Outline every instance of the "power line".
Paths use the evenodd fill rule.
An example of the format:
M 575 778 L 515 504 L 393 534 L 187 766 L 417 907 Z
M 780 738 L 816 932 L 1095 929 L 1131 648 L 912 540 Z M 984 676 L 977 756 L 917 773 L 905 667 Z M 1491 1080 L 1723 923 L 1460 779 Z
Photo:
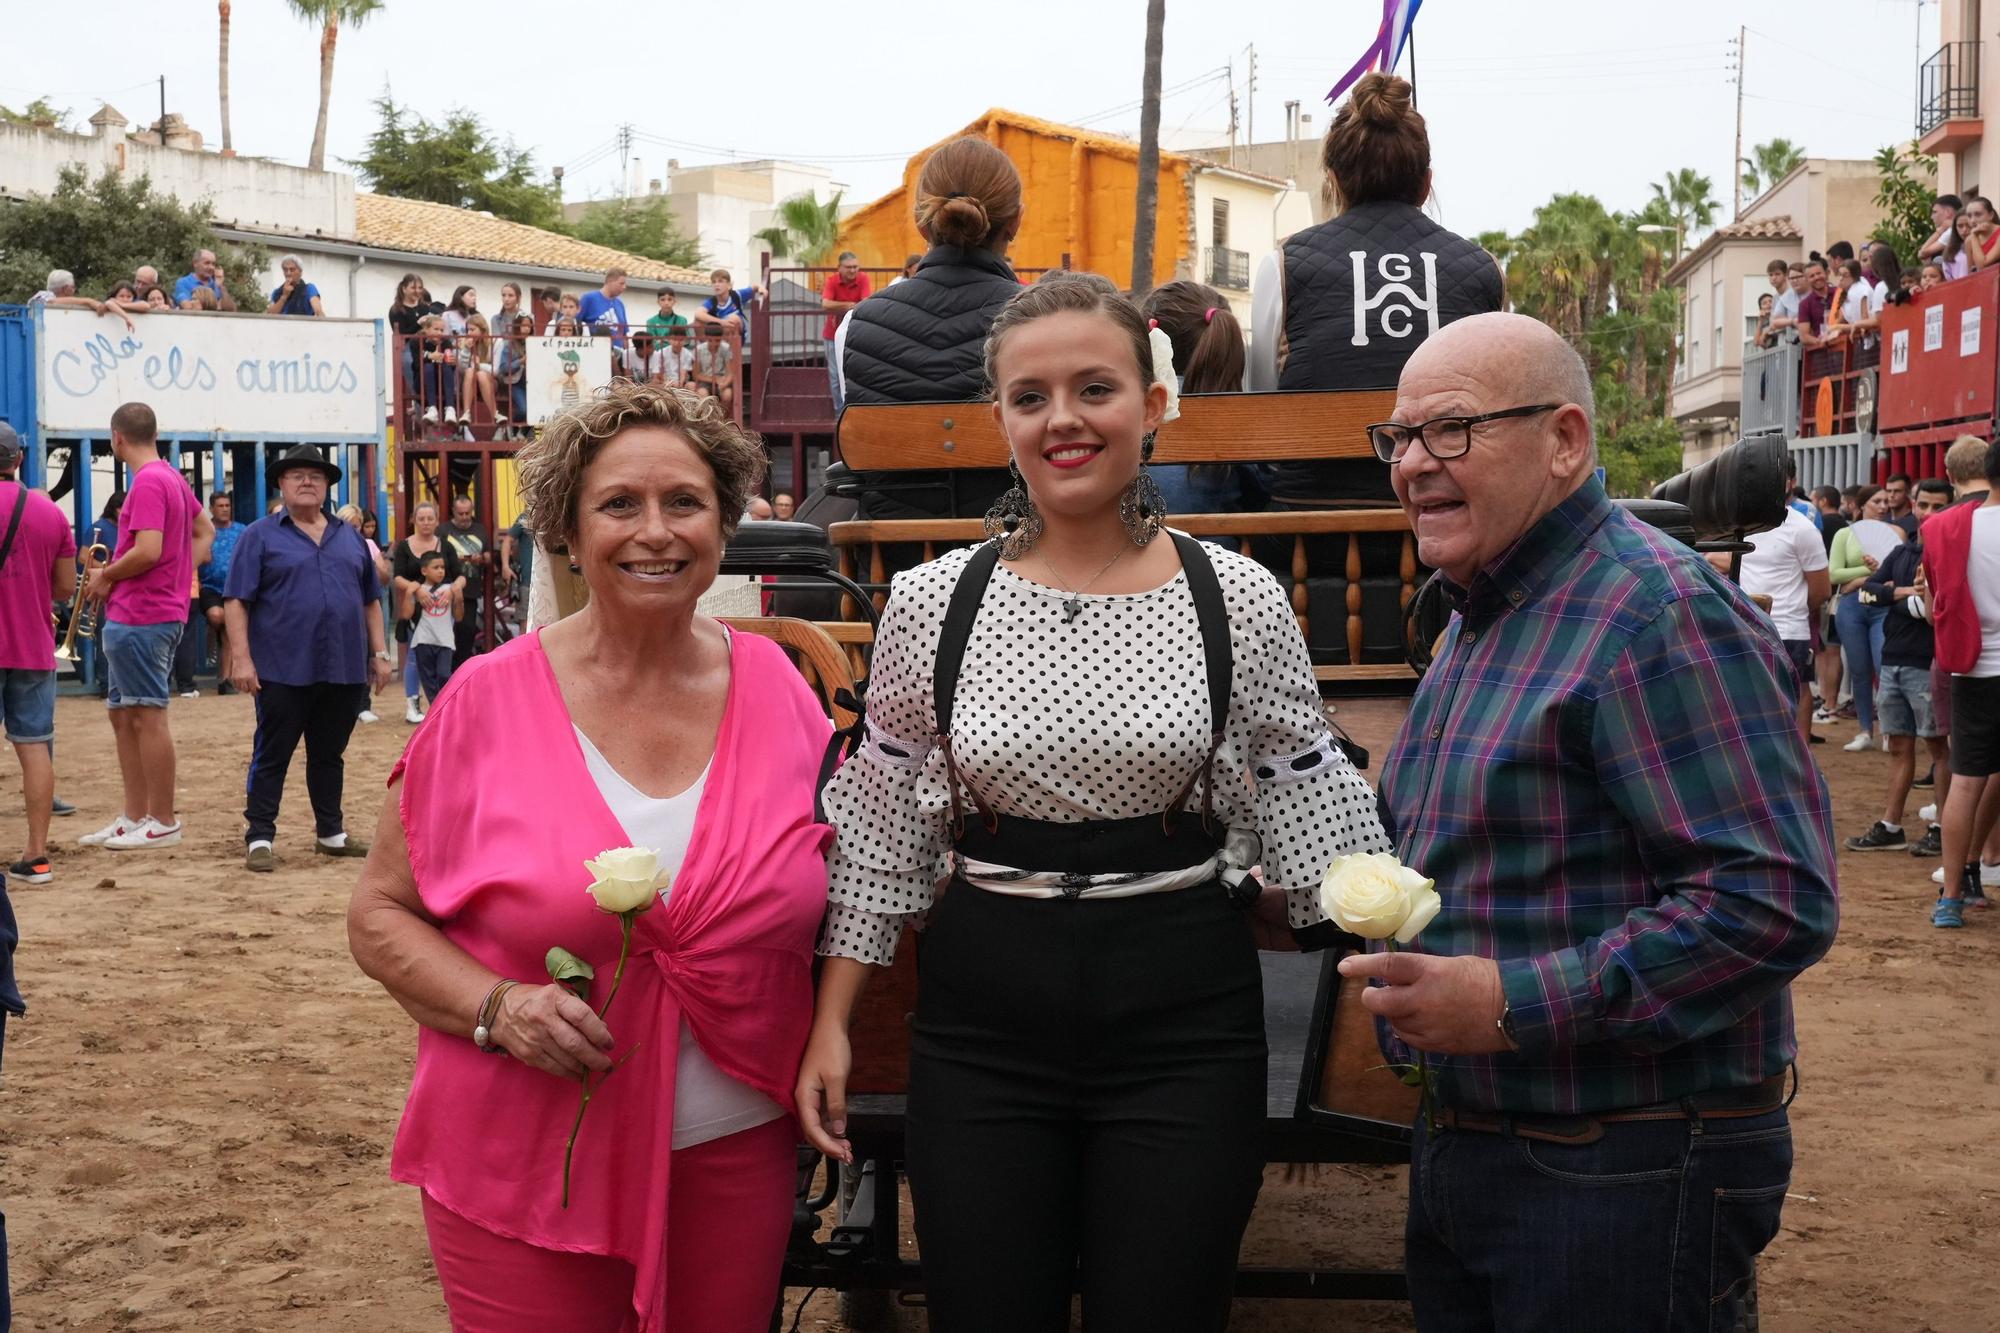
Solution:
M 1892 87 L 1879 81 L 1868 74 L 1833 62 L 1817 52 L 1783 40 L 1759 29 L 1749 27 L 1748 31 L 1755 32 L 1762 38 L 1784 48 L 1809 57 L 1835 71 L 1870 84 L 1882 90 L 1900 97 L 1906 95 L 1907 90 Z

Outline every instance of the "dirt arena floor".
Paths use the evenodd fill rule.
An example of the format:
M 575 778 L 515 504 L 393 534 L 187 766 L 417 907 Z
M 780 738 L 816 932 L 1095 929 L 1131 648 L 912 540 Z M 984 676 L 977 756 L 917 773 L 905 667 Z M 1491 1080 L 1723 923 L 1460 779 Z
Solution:
M 414 1333 L 447 1328 L 412 1191 L 387 1179 L 387 1153 L 405 1093 L 413 1045 L 410 1020 L 351 963 L 342 926 L 354 865 L 312 856 L 301 764 L 295 764 L 273 875 L 252 876 L 240 869 L 241 790 L 252 724 L 248 700 L 208 696 L 173 704 L 187 840 L 171 852 L 120 855 L 74 845 L 113 814 L 118 783 L 102 707 L 79 698 L 58 705 L 59 791 L 83 810 L 55 824 L 55 883 L 12 890 L 23 936 L 17 964 L 30 1015 L 9 1026 L 0 1108 L 0 1196 L 12 1245 L 17 1329 L 212 1330 Z M 1842 856 L 1844 917 L 1839 945 L 1797 988 L 1805 1087 L 1794 1109 L 1799 1157 L 1781 1234 L 1765 1256 L 1762 1283 L 1766 1330 L 1989 1330 L 2000 1326 L 2000 1152 L 2000 1023 L 1993 997 L 2000 961 L 2000 912 L 1976 914 L 1962 933 L 1931 930 L 1929 865 L 1881 853 Z M 1245 1252 L 1247 1262 L 1395 1263 L 1399 1249 L 1403 1170 L 1328 1167 L 1311 1183 L 1269 1182 Z M 1408 1312 L 1394 1307 L 1244 1301 L 1232 1327 L 1242 1330 L 1404 1329 Z M 385 702 L 383 723 L 358 729 L 349 756 L 349 827 L 364 835 L 375 824 L 385 776 L 409 730 Z M 1877 813 L 1883 757 L 1841 752 L 1852 725 L 1821 728 L 1835 743 L 1814 748 L 1832 779 L 1840 835 L 1858 834 Z M 1344 705 L 1341 720 L 1380 756 L 1399 708 L 1381 703 Z M 801 1329 L 838 1328 L 831 1298 L 821 1294 L 804 1309 Z M 19 809 L 19 772 L 0 760 L 0 810 Z M 921 1330 L 921 1313 L 900 1311 L 895 1326 Z

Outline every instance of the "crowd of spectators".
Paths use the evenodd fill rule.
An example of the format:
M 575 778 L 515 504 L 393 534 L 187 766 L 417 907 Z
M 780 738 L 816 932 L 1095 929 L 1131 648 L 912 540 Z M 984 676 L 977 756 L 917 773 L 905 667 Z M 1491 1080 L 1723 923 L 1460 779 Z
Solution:
M 134 327 L 130 316 L 174 312 L 238 312 L 240 307 L 228 289 L 226 272 L 213 250 L 201 249 L 191 258 L 189 270 L 170 285 L 163 283 L 154 265 L 138 265 L 130 279 L 117 280 L 101 299 L 80 295 L 74 275 L 66 269 L 51 270 L 43 289 L 30 298 L 28 303 L 91 309 L 96 314 L 121 317 L 129 329 Z M 278 261 L 283 280 L 272 292 L 263 313 L 304 317 L 323 317 L 325 313 L 318 288 L 305 278 L 302 259 L 295 255 L 285 255 Z
M 476 287 L 458 285 L 447 302 L 436 301 L 420 274 L 404 274 L 387 316 L 404 350 L 400 360 L 412 431 L 429 437 L 470 435 L 476 422 L 492 422 L 495 439 L 509 439 L 524 434 L 534 420 L 528 401 L 528 339 L 538 337 L 606 339 L 610 342 L 614 374 L 621 378 L 666 383 L 721 400 L 726 412 L 734 413 L 740 376 L 737 347 L 749 358 L 749 306 L 764 290 L 756 286 L 736 287 L 726 269 L 711 273 L 712 292 L 689 316 L 678 311 L 679 296 L 670 288 L 656 293 L 656 310 L 639 323 L 623 301 L 629 275 L 621 268 L 611 268 L 597 288 L 579 294 L 552 287 L 534 287 L 525 306 L 520 283 L 503 282 L 499 308 L 489 316 L 481 307 Z

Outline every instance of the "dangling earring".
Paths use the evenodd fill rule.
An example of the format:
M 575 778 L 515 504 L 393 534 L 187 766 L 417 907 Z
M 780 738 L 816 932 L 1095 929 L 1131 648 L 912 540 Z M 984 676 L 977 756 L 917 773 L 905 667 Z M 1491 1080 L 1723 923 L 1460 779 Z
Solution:
M 1024 557 L 1043 533 L 1043 521 L 1026 490 L 1017 466 L 1010 456 L 1009 469 L 1012 485 L 984 515 L 983 526 L 987 539 L 999 538 L 1001 557 L 1011 561 Z
M 573 574 L 581 574 L 580 565 L 574 560 L 568 561 L 568 569 Z
M 1162 527 L 1166 511 L 1164 496 L 1147 470 L 1154 450 L 1155 434 L 1149 431 L 1142 440 L 1142 460 L 1140 469 L 1120 499 L 1119 514 L 1134 545 L 1145 548 Z

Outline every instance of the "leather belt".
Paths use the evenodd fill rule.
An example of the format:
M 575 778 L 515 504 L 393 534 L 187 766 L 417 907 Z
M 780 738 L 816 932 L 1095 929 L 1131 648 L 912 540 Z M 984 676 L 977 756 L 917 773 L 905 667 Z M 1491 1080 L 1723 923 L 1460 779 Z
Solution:
M 1521 1115 L 1496 1111 L 1435 1108 L 1430 1119 L 1433 1129 L 1498 1134 L 1568 1145 L 1585 1145 L 1603 1138 L 1606 1124 L 1631 1122 L 1685 1120 L 1691 1123 L 1696 1134 L 1705 1120 L 1744 1118 L 1767 1114 L 1788 1104 L 1789 1069 L 1754 1085 L 1702 1091 L 1674 1100 L 1590 1114 L 1565 1115 L 1541 1113 Z

